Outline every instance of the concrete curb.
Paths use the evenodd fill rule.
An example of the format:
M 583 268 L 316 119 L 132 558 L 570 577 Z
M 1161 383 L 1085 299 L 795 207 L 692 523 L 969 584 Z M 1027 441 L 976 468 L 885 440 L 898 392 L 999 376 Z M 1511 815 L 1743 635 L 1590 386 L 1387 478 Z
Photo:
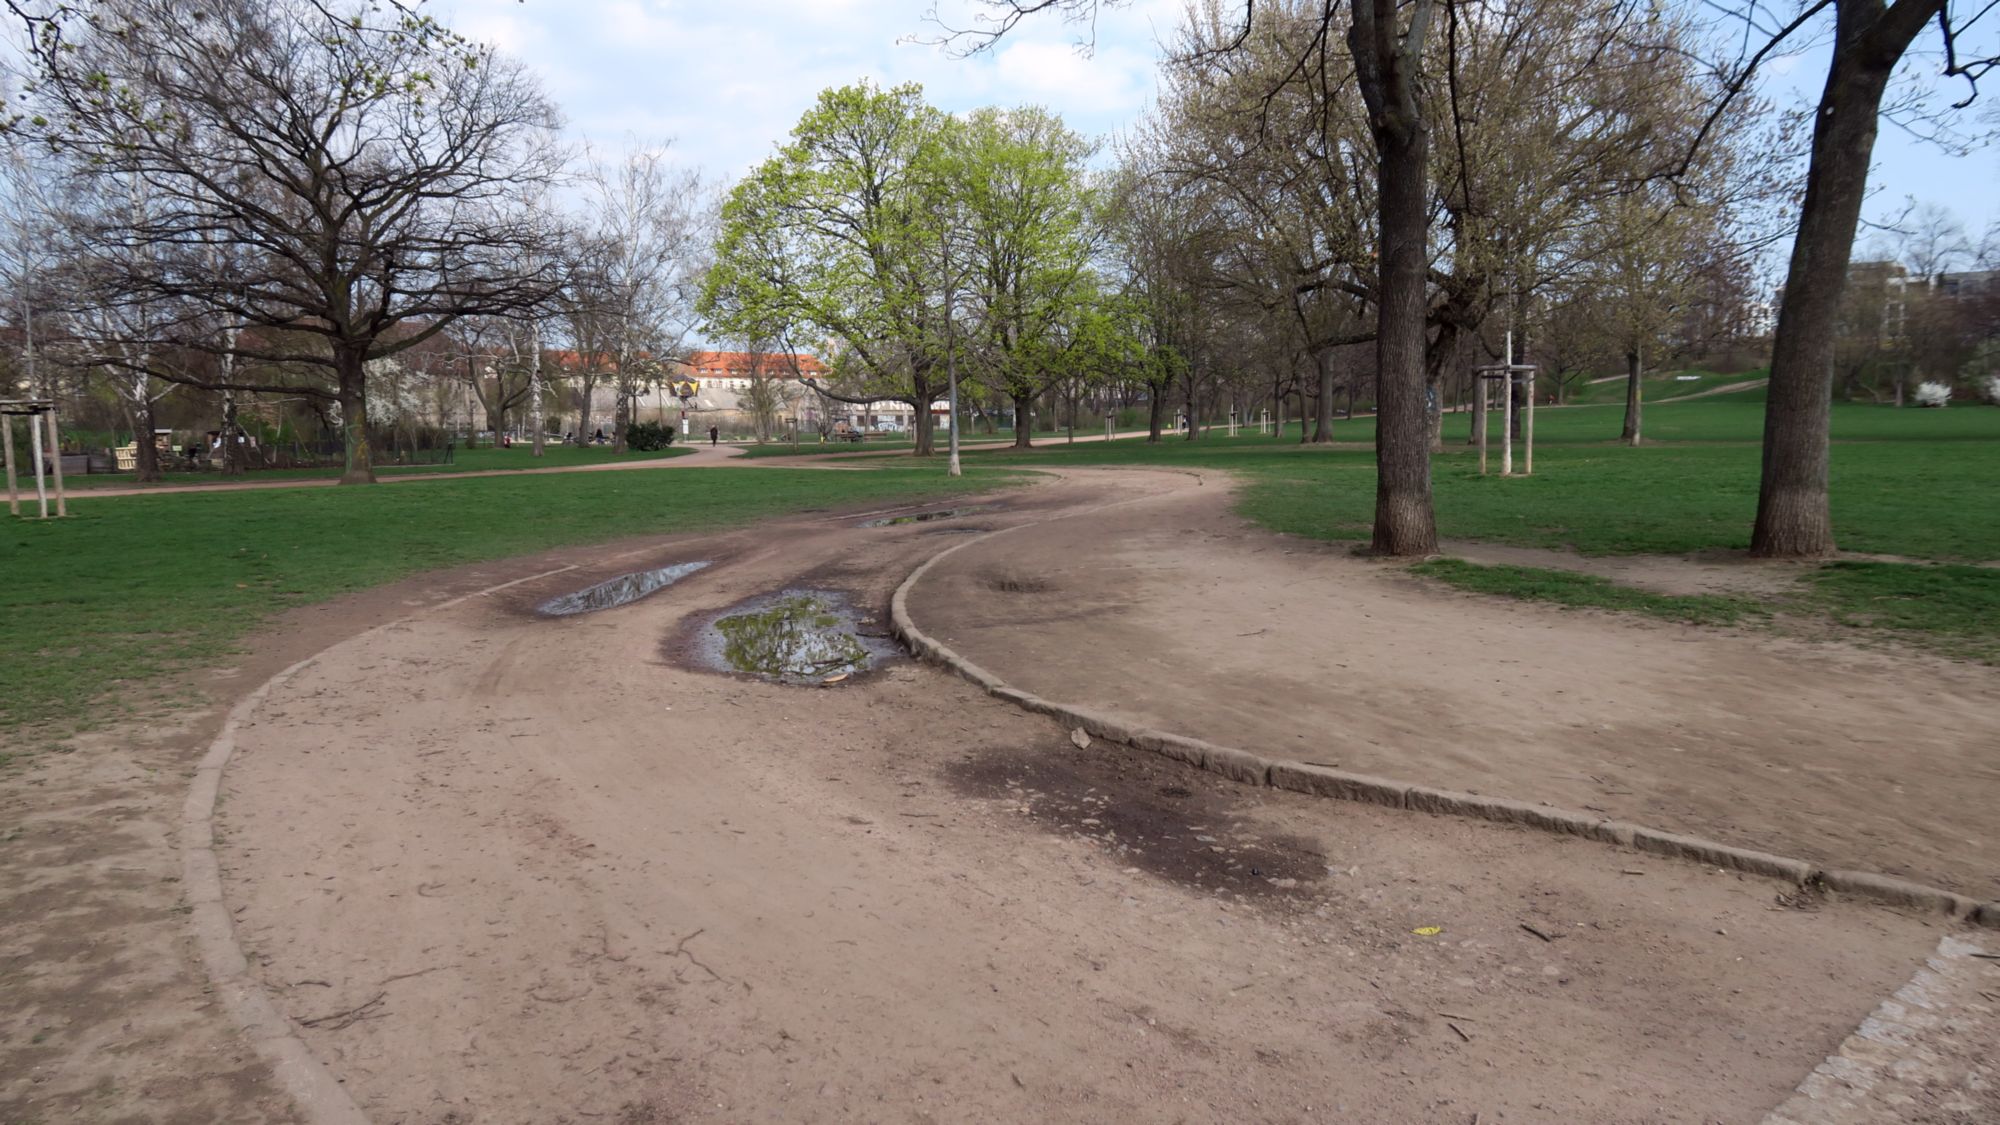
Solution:
M 369 1125 L 369 1120 L 342 1084 L 315 1055 L 251 973 L 223 895 L 219 859 L 215 851 L 214 816 L 224 772 L 236 752 L 236 732 L 275 690 L 324 654 L 318 652 L 273 675 L 232 708 L 195 772 L 182 815 L 183 885 L 190 912 L 189 921 L 200 957 L 220 999 L 310 1125 Z M 497 585 L 438 603 L 357 634 L 356 640 L 432 611 L 444 609 L 515 586 L 578 568 L 572 564 Z
M 995 535 L 1038 524 L 1022 524 L 962 541 L 922 562 L 898 587 L 891 598 L 891 628 L 916 657 L 940 664 L 1000 699 L 1098 737 L 1184 762 L 1239 782 L 1399 809 L 1512 824 L 1624 846 L 1659 855 L 1815 887 L 1852 898 L 1963 921 L 1970 925 L 2000 930 L 2000 902 L 1983 903 L 1949 891 L 1875 873 L 1823 869 L 1806 861 L 1535 803 L 1447 790 L 1291 761 L 1271 759 L 1247 751 L 1128 723 L 1089 709 L 1054 702 L 1013 687 L 936 640 L 916 625 L 908 610 L 909 593 L 940 561 Z

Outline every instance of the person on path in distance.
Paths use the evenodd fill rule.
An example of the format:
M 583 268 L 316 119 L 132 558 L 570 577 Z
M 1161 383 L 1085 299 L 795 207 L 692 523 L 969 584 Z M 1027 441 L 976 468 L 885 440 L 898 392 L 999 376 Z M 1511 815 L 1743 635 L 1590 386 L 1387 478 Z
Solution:
M 717 445 L 719 433 L 717 425 L 710 425 L 708 431 L 712 448 Z

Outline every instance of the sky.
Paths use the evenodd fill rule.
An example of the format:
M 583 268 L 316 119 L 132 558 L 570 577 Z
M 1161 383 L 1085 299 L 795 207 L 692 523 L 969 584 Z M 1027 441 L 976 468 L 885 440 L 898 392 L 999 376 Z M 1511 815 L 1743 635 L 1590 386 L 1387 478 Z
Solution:
M 1087 135 L 1106 136 L 1133 125 L 1154 95 L 1159 44 L 1173 35 L 1184 0 L 1139 0 L 1100 11 L 1093 27 L 1043 15 L 1024 21 L 991 52 L 961 59 L 923 41 L 940 33 L 925 14 L 934 7 L 949 22 L 969 24 L 979 8 L 974 0 L 436 0 L 431 10 L 455 29 L 505 50 L 535 70 L 566 112 L 572 134 L 608 151 L 672 141 L 671 153 L 722 182 L 733 182 L 770 153 L 822 89 L 868 77 L 883 85 L 918 81 L 932 104 L 954 113 L 986 105 L 1042 104 Z M 1866 218 L 1884 220 L 1903 210 L 1906 198 L 1942 205 L 1954 211 L 1974 238 L 2000 218 L 2000 145 L 1954 157 L 1885 122 L 1878 143 Z M 1811 106 L 1824 79 L 1824 50 L 1809 50 L 1773 63 L 1765 92 L 1777 102 Z M 2000 115 L 1987 100 L 1962 120 L 2000 132 Z M 1864 230 L 1856 248 L 1859 257 L 1884 237 Z M 1095 40 L 1087 57 L 1075 48 L 1080 37 Z

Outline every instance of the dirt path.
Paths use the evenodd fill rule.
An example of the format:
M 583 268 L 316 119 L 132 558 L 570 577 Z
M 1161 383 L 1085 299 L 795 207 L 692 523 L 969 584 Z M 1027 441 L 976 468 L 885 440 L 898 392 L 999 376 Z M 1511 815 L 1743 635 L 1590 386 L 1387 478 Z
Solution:
M 859 515 L 791 518 L 720 536 L 563 551 L 432 575 L 294 613 L 209 684 L 225 703 L 303 656 L 322 653 L 249 716 L 218 809 L 226 903 L 260 982 L 378 1125 L 701 1120 L 1447 1121 L 1750 1122 L 1781 1102 L 1938 943 L 1932 923 L 1870 908 L 1775 902 L 1773 884 L 1502 826 L 1442 820 L 1247 788 L 1115 747 L 1075 748 L 1064 733 L 933 669 L 900 662 L 832 688 L 791 688 L 690 669 L 687 654 L 705 620 L 746 596 L 793 584 L 845 591 L 876 614 L 907 570 L 956 536 L 1147 494 L 1178 504 L 1195 478 L 1161 472 L 1075 474 L 956 520 L 861 529 Z M 290 1121 L 290 1110 L 206 990 L 178 905 L 177 806 L 220 709 L 147 733 L 109 732 L 5 776 L 0 804 L 0 1121 Z M 560 621 L 532 616 L 534 602 L 614 574 L 697 557 L 716 565 L 638 604 Z M 445 608 L 446 600 L 567 562 L 587 569 Z M 1043 660 L 1062 665 L 1074 639 L 1044 624 Z M 955 620 L 984 612 L 976 602 L 932 608 Z M 1090 547 L 1034 574 L 1082 566 Z
M 950 559 L 911 598 L 917 621 L 974 662 L 1028 691 L 1276 757 L 1318 762 L 1397 779 L 1541 801 L 1847 867 L 1901 874 L 1987 900 L 2000 899 L 2000 759 L 2000 671 L 1904 653 L 1789 641 L 1455 594 L 1338 550 L 1261 532 L 1231 514 L 1227 478 L 1209 473 L 1138 504 L 978 542 Z
M 505 476 L 509 477 L 589 472 L 644 470 L 671 468 L 710 468 L 727 463 L 742 455 L 742 447 L 699 444 L 688 454 L 658 459 L 614 462 L 599 464 L 541 468 L 395 473 L 380 474 L 379 483 L 392 484 Z M 89 499 L 193 493 L 212 493 L 337 486 L 340 482 L 334 476 L 234 483 L 72 489 L 67 495 L 70 502 Z M 749 466 L 754 460 L 740 463 Z
M 992 528 L 1186 481 L 1156 474 L 1082 475 L 958 520 L 880 528 L 797 520 L 630 555 L 339 644 L 273 694 L 240 734 L 220 812 L 226 896 L 259 977 L 376 1122 L 388 1123 L 724 1120 L 1413 1121 L 1751 1121 L 1780 1101 L 1937 942 L 1930 924 L 1867 908 L 1778 908 L 1771 884 L 1498 826 L 1442 821 L 1243 788 L 1115 747 L 1075 748 L 1063 732 L 931 669 L 901 663 L 831 688 L 793 688 L 694 670 L 684 663 L 701 622 L 746 597 L 793 585 L 842 590 L 879 613 L 897 579 L 969 525 Z M 535 601 L 617 572 L 697 558 L 716 564 L 647 601 L 570 620 L 533 617 Z

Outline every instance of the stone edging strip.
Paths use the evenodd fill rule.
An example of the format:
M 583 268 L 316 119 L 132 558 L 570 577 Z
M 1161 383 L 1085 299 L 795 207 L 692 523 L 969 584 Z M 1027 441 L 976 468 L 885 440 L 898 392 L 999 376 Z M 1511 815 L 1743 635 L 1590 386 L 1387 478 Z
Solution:
M 233 707 L 197 769 L 182 813 L 183 889 L 190 908 L 189 922 L 204 966 L 227 1011 L 236 1020 L 310 1125 L 369 1125 L 369 1119 L 325 1064 L 315 1057 L 290 1021 L 279 1011 L 262 985 L 252 976 L 223 896 L 219 862 L 215 851 L 214 815 L 223 773 L 236 751 L 236 731 L 273 691 L 320 657 L 316 653 L 276 673 Z M 577 568 L 572 564 L 493 586 L 425 607 L 419 614 L 449 607 L 517 585 Z M 360 637 L 408 621 L 412 614 L 365 631 Z
M 1336 769 L 1268 758 L 1243 750 L 1128 723 L 1093 710 L 1055 702 L 1012 687 L 922 631 L 909 616 L 908 594 L 934 566 L 952 554 L 988 538 L 1034 524 L 1020 524 L 956 543 L 922 563 L 898 586 L 890 601 L 892 629 L 917 657 L 941 664 L 994 696 L 1100 738 L 1172 758 L 1239 782 L 1400 809 L 1515 824 L 1782 880 L 1801 887 L 1815 887 L 1856 898 L 2000 930 L 2000 902 L 1983 903 L 1949 891 L 1882 874 L 1821 868 L 1810 862 L 1541 804 L 1407 783 Z

